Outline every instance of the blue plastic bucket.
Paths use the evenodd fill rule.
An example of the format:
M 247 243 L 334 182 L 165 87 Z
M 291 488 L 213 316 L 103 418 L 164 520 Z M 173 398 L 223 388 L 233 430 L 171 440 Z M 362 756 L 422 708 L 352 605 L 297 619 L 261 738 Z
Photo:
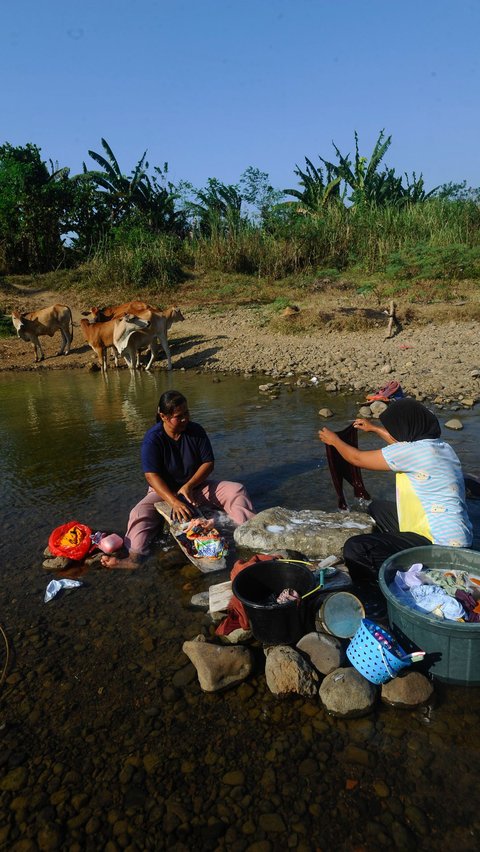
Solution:
M 384 628 L 368 619 L 364 618 L 346 650 L 346 654 L 350 662 L 366 679 L 375 684 L 382 684 L 395 677 L 404 668 L 410 665 L 412 661 L 409 655 L 400 647 L 395 639 Z

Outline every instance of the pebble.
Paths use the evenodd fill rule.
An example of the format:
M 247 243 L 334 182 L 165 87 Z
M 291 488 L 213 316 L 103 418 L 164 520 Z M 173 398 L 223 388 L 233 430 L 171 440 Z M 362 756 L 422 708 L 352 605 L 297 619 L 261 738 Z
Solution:
M 450 429 L 453 430 L 463 430 L 464 427 L 462 423 L 459 419 L 454 418 L 444 423 L 445 427 Z
M 223 783 L 229 786 L 242 786 L 245 782 L 245 777 L 243 771 L 239 770 L 233 770 L 226 773 L 222 778 Z

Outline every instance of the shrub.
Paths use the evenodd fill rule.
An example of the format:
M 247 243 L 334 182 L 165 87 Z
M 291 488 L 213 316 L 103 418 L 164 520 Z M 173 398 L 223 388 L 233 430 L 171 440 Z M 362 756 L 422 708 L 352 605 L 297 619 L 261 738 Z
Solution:
M 180 238 L 171 235 L 147 236 L 141 230 L 139 233 L 131 232 L 115 236 L 113 242 L 102 248 L 98 249 L 89 263 L 91 283 L 101 287 L 111 287 L 112 282 L 120 286 L 133 286 L 138 289 L 154 286 L 161 290 L 168 290 L 173 288 L 184 279 L 183 263 L 188 259 Z

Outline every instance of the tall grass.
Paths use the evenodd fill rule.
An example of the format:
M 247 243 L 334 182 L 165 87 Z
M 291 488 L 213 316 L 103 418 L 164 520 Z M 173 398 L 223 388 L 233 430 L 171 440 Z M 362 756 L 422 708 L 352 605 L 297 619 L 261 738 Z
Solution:
M 419 256 L 437 249 L 455 248 L 456 259 L 452 269 L 452 275 L 459 267 L 458 250 L 461 246 L 465 252 L 480 245 L 480 208 L 473 203 L 455 202 L 434 199 L 402 208 L 365 206 L 348 209 L 340 205 L 328 205 L 320 214 L 312 215 L 299 214 L 293 206 L 268 224 L 268 229 L 244 228 L 234 235 L 206 237 L 195 240 L 191 247 L 196 269 L 250 274 L 277 279 L 310 268 L 331 268 L 344 269 L 352 265 L 369 273 L 386 270 L 395 255 L 406 251 L 414 257 L 418 247 Z M 444 258 L 448 272 L 448 251 Z
M 170 291 L 185 279 L 189 266 L 198 272 L 243 274 L 269 280 L 278 280 L 307 271 L 356 269 L 369 274 L 379 272 L 396 279 L 443 279 L 480 278 L 480 207 L 471 201 L 451 202 L 436 198 L 402 208 L 363 206 L 347 208 L 340 204 L 328 205 L 318 214 L 299 213 L 297 205 L 284 205 L 276 210 L 262 228 L 245 222 L 234 231 L 182 240 L 177 236 L 151 234 L 142 227 L 124 228 L 117 231 L 112 239 L 97 248 L 87 266 L 89 282 L 95 287 L 111 289 L 112 285 L 137 290 L 153 286 L 157 290 Z
M 112 284 L 122 287 L 134 287 L 139 290 L 153 286 L 159 290 L 169 291 L 185 278 L 184 268 L 189 262 L 185 244 L 177 237 L 169 235 L 150 235 L 143 231 L 135 231 L 121 233 L 114 241 L 98 247 L 88 263 L 89 278 L 92 285 L 101 288 L 111 288 Z

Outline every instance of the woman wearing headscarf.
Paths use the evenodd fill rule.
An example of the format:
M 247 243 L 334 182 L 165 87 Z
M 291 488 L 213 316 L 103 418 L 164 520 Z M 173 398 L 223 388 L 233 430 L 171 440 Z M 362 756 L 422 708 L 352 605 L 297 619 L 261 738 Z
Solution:
M 405 549 L 433 544 L 468 548 L 472 542 L 472 528 L 466 507 L 464 481 L 459 459 L 450 445 L 441 439 L 441 429 L 438 419 L 422 404 L 412 399 L 404 399 L 391 403 L 379 417 L 381 425 L 362 419 L 355 420 L 354 425 L 358 430 L 376 433 L 388 444 L 380 450 L 362 451 L 343 442 L 336 433 L 326 428 L 320 430 L 319 437 L 325 444 L 333 446 L 348 463 L 369 470 L 390 470 L 396 473 L 396 503 L 385 501 L 371 501 L 369 512 L 375 522 L 375 529 L 371 533 L 351 537 L 345 544 L 343 553 L 345 562 L 354 580 L 376 577 L 383 562 L 390 556 Z

